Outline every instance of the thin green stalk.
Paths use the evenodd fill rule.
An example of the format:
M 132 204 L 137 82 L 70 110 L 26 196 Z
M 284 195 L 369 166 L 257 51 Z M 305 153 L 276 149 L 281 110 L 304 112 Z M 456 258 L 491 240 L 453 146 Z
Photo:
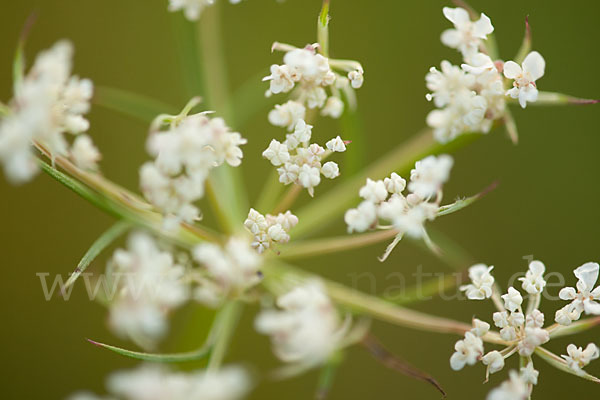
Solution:
M 445 318 L 434 316 L 399 306 L 382 299 L 344 286 L 335 282 L 321 279 L 324 283 L 331 298 L 339 305 L 355 313 L 370 316 L 389 323 L 418 330 L 442 333 L 449 333 L 461 335 L 472 329 L 471 325 Z M 263 283 L 268 289 L 278 293 L 289 283 L 295 285 L 303 280 L 310 279 L 311 275 L 287 264 L 276 262 L 271 262 L 263 266 L 264 279 Z M 506 344 L 496 332 L 491 332 L 484 336 L 483 340 L 491 343 Z
M 329 36 L 328 25 L 330 17 L 329 16 L 329 8 L 330 0 L 323 0 L 323 4 L 318 20 L 317 36 L 320 47 L 319 50 L 324 57 L 329 57 Z
M 214 347 L 213 346 L 208 363 L 208 369 L 213 371 L 219 368 L 222 364 L 242 313 L 243 303 L 237 300 L 233 300 L 223 306 L 219 313 L 215 322 L 216 326 Z
M 302 186 L 296 184 L 292 184 L 292 185 L 285 193 L 283 197 L 277 205 L 273 210 L 272 214 L 277 214 L 289 210 L 292 206 L 302 190 Z
M 173 114 L 176 112 L 174 107 L 158 100 L 120 89 L 105 87 L 96 87 L 93 100 L 94 104 L 111 110 L 149 123 L 153 121 L 155 117 L 161 114 Z
M 373 244 L 392 239 L 398 232 L 392 229 L 353 235 L 347 235 L 328 238 L 296 241 L 281 247 L 281 253 L 277 258 L 288 260 L 298 259 L 339 252 L 347 250 L 362 248 Z
M 281 183 L 279 181 L 278 177 L 279 175 L 276 169 L 272 169 L 266 180 L 263 188 L 256 203 L 256 209 L 262 212 L 269 212 L 275 209 L 278 200 L 282 194 L 284 190 L 285 186 Z
M 232 103 L 227 101 L 229 95 L 227 77 L 227 72 L 224 53 L 225 45 L 221 42 L 222 35 L 220 23 L 220 12 L 219 3 L 215 5 L 205 12 L 201 21 L 197 23 L 201 46 L 201 56 L 203 63 L 203 81 L 206 89 L 205 98 L 208 107 L 224 117 L 226 121 L 233 120 Z M 211 171 L 208 182 L 214 195 L 212 199 L 212 205 L 223 217 L 223 228 L 228 232 L 236 232 L 240 230 L 249 206 L 243 180 L 240 171 L 227 165 L 224 165 Z

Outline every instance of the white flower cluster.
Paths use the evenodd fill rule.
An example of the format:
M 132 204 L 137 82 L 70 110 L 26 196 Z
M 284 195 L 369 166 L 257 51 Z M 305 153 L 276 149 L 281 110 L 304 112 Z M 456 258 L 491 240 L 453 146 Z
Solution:
M 555 317 L 555 321 L 562 325 L 569 325 L 574 321 L 579 320 L 583 312 L 593 315 L 600 315 L 600 285 L 594 289 L 594 286 L 598 280 L 600 268 L 599 264 L 590 262 L 581 266 L 574 270 L 574 274 L 578 280 L 576 288 L 570 287 L 563 288 L 559 293 L 559 297 L 563 300 L 571 301 L 571 303 L 557 311 Z
M 185 279 L 186 275 L 186 268 L 175 263 L 172 254 L 167 251 L 162 251 L 151 237 L 142 233 L 135 233 L 130 236 L 127 250 L 117 249 L 107 267 L 107 274 L 111 282 L 114 293 L 114 299 L 109 299 L 109 324 L 116 334 L 122 337 L 128 337 L 143 347 L 150 347 L 165 335 L 168 329 L 167 316 L 170 311 L 180 306 L 190 298 L 190 291 Z
M 214 4 L 216 0 L 169 0 L 168 10 L 171 12 L 175 12 L 183 10 L 185 18 L 191 21 L 196 21 L 200 18 L 201 14 L 205 8 Z M 241 0 L 228 0 L 232 4 L 237 4 L 241 2 Z
M 115 399 L 128 400 L 235 400 L 243 398 L 251 388 L 251 382 L 247 372 L 239 366 L 227 366 L 216 371 L 195 371 L 188 373 L 171 371 L 160 365 L 143 365 L 134 370 L 119 371 L 112 374 L 107 381 L 107 388 L 113 397 L 100 397 L 88 392 L 75 393 L 67 400 L 111 400 Z
M 204 270 L 193 272 L 192 279 L 200 285 L 194 290 L 194 298 L 202 303 L 211 306 L 216 306 L 220 304 L 222 299 L 229 294 L 240 294 L 246 289 L 254 285 L 260 281 L 259 267 L 261 266 L 261 258 L 245 238 L 232 236 L 223 247 L 213 243 L 202 243 L 193 250 L 192 255 L 195 260 L 204 266 Z
M 326 149 L 315 143 L 309 144 L 312 136 L 312 126 L 305 123 L 304 119 L 299 119 L 295 125 L 294 131 L 286 136 L 286 140 L 282 143 L 273 139 L 266 150 L 262 153 L 263 157 L 269 160 L 274 166 L 278 167 L 279 181 L 285 185 L 294 183 L 307 189 L 310 195 L 314 196 L 314 189 L 321 181 L 321 175 L 329 179 L 333 179 L 340 175 L 338 164 L 332 161 L 321 163 L 324 159 L 334 152 L 345 152 L 346 144 L 339 136 L 326 142 Z
M 240 166 L 243 153 L 239 146 L 247 142 L 239 133 L 230 131 L 222 118 L 208 118 L 203 112 L 195 115 L 173 117 L 167 130 L 150 133 L 147 145 L 149 153 L 155 157 L 154 161 L 145 163 L 140 170 L 140 186 L 146 198 L 166 215 L 165 227 L 171 229 L 180 222 L 192 222 L 200 218 L 200 211 L 193 203 L 204 196 L 204 184 L 211 169 L 226 163 L 234 167 Z
M 494 29 L 489 18 L 484 14 L 475 22 L 470 20 L 468 12 L 461 8 L 451 8 L 445 7 L 443 11 L 446 18 L 454 24 L 455 28 L 447 30 L 443 33 L 441 39 L 443 44 L 461 51 L 464 61 L 460 68 L 445 60 L 441 64 L 441 71 L 432 66 L 426 77 L 426 86 L 432 92 L 427 95 L 427 99 L 434 102 L 437 109 L 431 111 L 427 117 L 427 124 L 433 128 L 436 139 L 441 142 L 447 142 L 466 132 L 478 132 L 487 133 L 491 129 L 493 121 L 503 117 L 505 113 L 506 95 L 519 100 L 520 105 L 525 108 L 527 102 L 537 101 L 538 91 L 535 82 L 544 75 L 545 62 L 542 56 L 535 51 L 528 54 L 521 66 L 514 62 L 493 61 L 488 54 L 484 41 Z M 513 89 L 505 90 L 502 74 L 507 78 L 514 80 Z
M 527 361 L 527 366 L 521 369 L 520 374 L 514 371 L 510 371 L 510 379 L 489 393 L 488 399 L 529 399 L 533 385 L 537 384 L 538 372 L 533 367 L 532 356 L 536 349 L 550 340 L 550 333 L 556 327 L 544 328 L 544 314 L 538 309 L 542 293 L 546 285 L 544 275 L 546 268 L 541 261 L 532 261 L 524 277 L 519 279 L 522 283 L 522 288 L 529 294 L 529 302 L 526 312 L 522 311 L 523 298 L 520 292 L 513 287 L 509 288 L 507 293 L 500 296 L 494 286 L 494 279 L 489 272 L 494 268 L 479 263 L 468 269 L 472 284 L 461 286 L 461 290 L 466 292 L 468 299 L 479 300 L 492 297 L 499 310 L 493 314 L 494 325 L 500 329 L 499 336 L 505 344 L 505 348 L 500 351 L 494 350 L 484 354 L 482 337 L 488 334 L 490 325 L 474 318 L 474 328 L 465 334 L 465 338 L 456 343 L 455 351 L 450 360 L 451 369 L 460 370 L 466 365 L 473 365 L 479 361 L 487 366 L 486 376 L 502 370 L 505 365 L 505 359 L 517 353 Z M 591 343 L 584 351 L 571 344 L 567 349 L 568 355 L 562 365 L 570 367 L 576 374 L 585 374 L 581 369 L 598 356 L 598 348 Z M 576 275 L 581 275 L 579 270 Z
M 392 173 L 390 177 L 375 181 L 367 179 L 366 184 L 360 190 L 358 195 L 364 199 L 358 207 L 347 211 L 344 218 L 347 225 L 348 232 L 361 232 L 378 227 L 379 218 L 391 222 L 391 228 L 398 230 L 401 235 L 405 234 L 415 238 L 423 238 L 428 239 L 424 226 L 425 221 L 435 219 L 440 206 L 442 195 L 442 186 L 448 179 L 453 160 L 448 154 L 438 156 L 429 156 L 417 162 L 411 173 L 410 181 L 407 185 L 405 180 L 396 173 Z M 410 193 L 405 196 L 401 193 L 407 188 Z
M 262 311 L 255 320 L 255 328 L 261 333 L 270 335 L 276 356 L 285 363 L 296 363 L 307 367 L 316 365 L 326 360 L 341 344 L 348 331 L 348 324 L 342 323 L 336 309 L 327 295 L 324 286 L 318 281 L 310 281 L 277 298 L 277 305 L 281 310 L 270 309 Z
M 38 170 L 32 150 L 32 142 L 37 141 L 48 147 L 53 156 L 61 156 L 70 157 L 79 167 L 87 169 L 97 169 L 96 164 L 100 158 L 100 154 L 88 136 L 82 135 L 78 136 L 71 147 L 63 133 L 78 135 L 88 130 L 89 122 L 82 116 L 90 110 L 90 102 L 93 92 L 93 83 L 89 80 L 71 76 L 73 48 L 69 41 L 59 41 L 51 48 L 40 53 L 37 57 L 34 64 L 27 75 L 15 83 L 15 93 L 5 116 L 0 116 L 0 161 L 3 165 L 7 178 L 16 184 L 30 180 Z
M 306 112 L 306 107 L 312 109 L 316 108 L 321 109 L 321 115 L 339 118 L 344 110 L 343 93 L 351 104 L 355 104 L 355 95 L 353 90 L 361 87 L 363 83 L 363 69 L 359 62 L 346 60 L 331 60 L 317 52 L 319 45 L 315 44 L 300 48 L 285 44 L 275 43 L 271 49 L 286 52 L 283 59 L 284 65 L 271 65 L 270 74 L 262 80 L 271 82 L 267 95 L 292 92 L 292 100 L 283 105 L 278 105 L 269 114 L 269 120 L 273 125 L 285 127 L 289 130 L 293 130 L 298 119 L 303 119 Z
M 264 216 L 253 208 L 249 212 L 247 218 L 243 224 L 252 234 L 254 238 L 251 246 L 261 253 L 272 247 L 274 243 L 286 243 L 290 240 L 289 232 L 298 222 L 298 218 L 288 210 L 284 213 L 280 213 L 276 216 L 268 214 Z

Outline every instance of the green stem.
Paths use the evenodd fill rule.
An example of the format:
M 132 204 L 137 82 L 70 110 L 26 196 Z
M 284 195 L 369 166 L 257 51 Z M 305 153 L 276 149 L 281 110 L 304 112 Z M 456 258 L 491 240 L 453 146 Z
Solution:
M 397 230 L 389 229 L 354 235 L 348 235 L 329 238 L 299 241 L 287 244 L 281 248 L 281 253 L 278 258 L 288 260 L 309 257 L 313 257 L 318 255 L 334 253 L 352 249 L 356 249 L 391 239 L 397 234 Z
M 287 211 L 291 208 L 298 196 L 302 190 L 302 186 L 296 184 L 292 184 L 292 185 L 285 193 L 283 197 L 278 204 L 271 213 L 276 214 Z
M 217 370 L 222 364 L 226 355 L 226 353 L 236 328 L 242 312 L 243 303 L 237 300 L 233 300 L 224 305 L 220 311 L 216 321 L 215 342 L 208 363 L 208 370 Z
M 207 106 L 228 121 L 233 119 L 232 103 L 227 101 L 229 96 L 225 58 L 223 51 L 225 47 L 221 40 L 222 36 L 220 21 L 220 12 L 219 3 L 215 5 L 206 11 L 201 21 L 197 23 L 198 33 L 200 37 L 202 59 L 204 67 L 202 71 L 204 84 L 206 88 L 205 98 Z M 211 203 L 216 212 L 224 217 L 221 221 L 224 229 L 228 232 L 233 233 L 242 229 L 242 222 L 249 207 L 242 177 L 240 171 L 227 165 L 224 165 L 211 171 L 208 181 L 213 194 Z

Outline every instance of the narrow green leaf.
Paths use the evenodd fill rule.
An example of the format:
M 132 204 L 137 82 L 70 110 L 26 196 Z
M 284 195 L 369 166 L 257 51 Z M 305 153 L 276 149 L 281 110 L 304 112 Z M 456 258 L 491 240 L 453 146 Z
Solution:
M 29 33 L 37 18 L 37 14 L 32 12 L 27 19 L 21 31 L 15 54 L 13 62 L 13 88 L 15 95 L 18 91 L 18 89 L 21 85 L 25 74 L 25 46 Z
M 102 251 L 130 228 L 131 224 L 125 221 L 118 221 L 101 235 L 92 245 L 85 254 L 74 271 L 69 278 L 64 287 L 67 288 L 73 284 L 76 280 L 87 268 L 91 263 Z
M 440 207 L 437 213 L 438 217 L 450 214 L 459 211 L 468 206 L 472 204 L 493 190 L 499 185 L 496 181 L 481 192 L 475 195 L 462 199 L 460 199 L 451 204 L 445 205 Z
M 555 338 L 574 334 L 582 332 L 600 325 L 600 316 L 584 319 L 573 323 L 567 326 L 559 325 L 554 329 L 550 330 L 550 337 Z
M 544 106 L 567 105 L 580 105 L 595 104 L 600 103 L 600 100 L 596 99 L 591 99 L 579 98 L 564 94 L 560 93 L 540 91 L 538 95 L 538 99 L 534 102 L 528 103 L 528 106 Z M 516 103 L 518 104 L 518 100 L 507 98 L 509 102 Z
M 114 346 L 94 341 L 90 339 L 86 339 L 91 343 L 99 347 L 109 350 L 126 357 L 153 362 L 157 362 L 172 363 L 193 361 L 201 359 L 208 355 L 212 347 L 208 344 L 204 344 L 201 348 L 193 351 L 182 353 L 162 354 L 158 354 L 139 352 L 128 350 Z
M 63 173 L 54 168 L 41 160 L 38 160 L 38 164 L 43 171 L 56 180 L 95 206 L 115 217 L 122 217 L 126 215 L 124 208 L 119 207 L 103 196 Z
M 172 114 L 176 112 L 173 107 L 160 101 L 120 89 L 105 87 L 96 87 L 93 100 L 95 104 L 111 110 L 134 118 L 147 123 L 152 122 L 158 115 L 166 113 Z
M 329 0 L 323 0 L 323 4 L 318 20 L 317 34 L 318 42 L 320 46 L 320 52 L 326 57 L 328 57 L 329 51 L 329 33 L 328 29 L 329 17 Z
M 600 383 L 600 379 L 596 377 L 585 372 L 579 374 L 568 366 L 567 362 L 562 358 L 542 347 L 538 346 L 535 350 L 536 354 L 545 361 L 554 367 L 562 371 L 582 378 L 596 383 Z

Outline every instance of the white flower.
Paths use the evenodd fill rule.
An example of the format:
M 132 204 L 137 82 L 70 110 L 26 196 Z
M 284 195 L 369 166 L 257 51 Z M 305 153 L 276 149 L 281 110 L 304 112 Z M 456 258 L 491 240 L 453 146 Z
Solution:
M 388 177 L 384 178 L 384 184 L 388 192 L 392 194 L 401 194 L 406 187 L 406 180 L 394 172 Z
M 455 29 L 449 29 L 443 32 L 441 38 L 442 43 L 449 47 L 457 49 L 462 52 L 465 56 L 476 52 L 481 44 L 481 39 L 486 39 L 488 35 L 492 33 L 494 29 L 489 18 L 482 13 L 479 20 L 472 22 L 469 17 L 469 13 L 464 9 L 459 7 L 455 8 L 443 7 L 443 13 L 446 18 L 454 24 Z
M 243 225 L 253 234 L 257 234 L 257 233 L 265 231 L 268 227 L 267 221 L 265 217 L 257 211 L 255 209 L 251 208 L 249 212 L 248 216 Z
M 468 299 L 475 300 L 482 300 L 491 297 L 493 292 L 494 277 L 490 273 L 494 267 L 483 264 L 476 264 L 469 268 L 469 277 L 471 280 L 471 284 L 461 286 L 459 290 L 465 291 Z
M 578 280 L 576 288 L 570 287 L 564 287 L 559 293 L 559 297 L 563 300 L 571 300 L 571 303 L 557 312 L 556 321 L 564 325 L 568 325 L 571 321 L 579 319 L 582 312 L 594 315 L 600 315 L 600 286 L 593 288 L 598 279 L 600 267 L 597 263 L 587 262 L 573 271 Z
M 355 71 L 350 71 L 348 74 L 348 78 L 351 82 L 351 86 L 355 89 L 362 87 L 364 80 L 363 71 L 359 70 L 353 70 Z
M 311 109 L 316 108 L 322 108 L 327 100 L 327 93 L 323 88 L 319 87 L 314 87 L 304 91 L 307 106 Z
M 175 12 L 183 10 L 186 19 L 192 21 L 196 21 L 200 18 L 201 14 L 205 8 L 213 4 L 214 4 L 215 0 L 169 0 L 169 4 L 168 9 L 171 12 Z M 241 2 L 241 0 L 228 0 L 232 4 L 236 4 Z
M 289 66 L 285 65 L 280 66 L 275 64 L 270 67 L 271 74 L 262 79 L 265 81 L 270 81 L 270 91 L 274 94 L 289 92 L 294 86 L 294 82 L 298 80 L 298 76 L 293 72 Z
M 594 343 L 589 343 L 585 350 L 581 347 L 577 347 L 573 344 L 568 344 L 567 351 L 568 355 L 561 355 L 566 361 L 569 367 L 579 375 L 584 375 L 586 371 L 583 371 L 583 368 L 588 365 L 591 361 L 600 358 L 600 350 Z
M 545 65 L 545 60 L 538 52 L 534 51 L 528 54 L 521 66 L 512 61 L 505 62 L 503 71 L 505 78 L 514 79 L 513 88 L 508 90 L 506 94 L 515 99 L 519 98 L 519 102 L 522 108 L 526 107 L 527 102 L 533 102 L 537 101 L 538 95 L 538 90 L 535 82 L 544 75 Z
M 174 225 L 180 221 L 192 222 L 199 217 L 199 210 L 192 204 L 204 196 L 204 183 L 212 169 L 226 163 L 232 166 L 240 166 L 243 153 L 239 146 L 247 142 L 239 133 L 230 131 L 222 118 L 209 118 L 201 113 L 189 116 L 176 116 L 167 130 L 154 132 L 148 138 L 147 147 L 150 154 L 155 157 L 154 162 L 144 164 L 140 170 L 140 186 L 145 197 L 154 205 L 169 217 L 174 217 Z
M 290 155 L 287 146 L 274 139 L 270 143 L 268 148 L 262 153 L 262 156 L 270 161 L 274 166 L 278 166 L 288 162 L 290 159 Z
M 501 296 L 504 301 L 505 308 L 513 312 L 520 308 L 523 301 L 521 294 L 513 287 L 509 287 L 508 293 Z
M 376 204 L 381 202 L 385 200 L 388 196 L 388 192 L 383 181 L 379 180 L 378 181 L 374 181 L 369 178 L 367 178 L 366 184 L 359 191 L 359 196 L 368 201 Z
M 522 367 L 520 370 L 521 378 L 527 383 L 529 383 L 533 385 L 537 385 L 539 373 L 539 371 L 535 370 L 534 367 L 533 362 L 530 361 L 527 365 L 526 367 Z
M 300 171 L 300 166 L 293 164 L 287 163 L 282 167 L 278 168 L 277 170 L 279 174 L 279 181 L 286 185 L 290 184 L 294 182 L 298 179 L 298 175 Z
M 450 171 L 453 164 L 452 156 L 446 155 L 435 156 L 431 155 L 419 161 L 415 164 L 415 168 L 411 172 L 411 181 L 408 185 L 409 190 L 424 200 L 436 195 L 441 186 L 448 180 Z
M 321 179 L 320 176 L 320 172 L 319 168 L 313 167 L 309 165 L 305 164 L 301 166 L 298 176 L 298 181 L 301 185 L 309 190 L 309 194 L 313 195 L 313 188 L 319 184 Z
M 524 330 L 524 335 L 519 342 L 518 346 L 519 354 L 522 356 L 531 356 L 534 352 L 536 347 L 548 342 L 550 339 L 549 333 L 547 330 L 535 327 L 526 327 Z
M 129 337 L 144 347 L 151 347 L 155 341 L 162 338 L 168 329 L 166 317 L 170 310 L 178 307 L 188 300 L 190 295 L 189 289 L 184 279 L 185 273 L 185 267 L 175 264 L 172 254 L 160 250 L 152 238 L 145 234 L 137 233 L 130 236 L 128 243 L 128 250 L 116 250 L 108 267 L 108 275 L 116 288 L 116 297 L 110 302 L 109 311 L 109 322 L 112 329 L 121 337 Z
M 290 132 L 293 131 L 299 120 L 305 120 L 306 109 L 303 104 L 289 99 L 289 101 L 281 105 L 275 105 L 275 108 L 269 112 L 268 117 L 269 122 L 275 126 L 286 127 Z
M 292 363 L 299 363 L 306 366 L 312 366 L 320 363 L 327 359 L 339 346 L 346 333 L 346 328 L 342 325 L 337 312 L 328 297 L 321 283 L 317 281 L 311 281 L 295 288 L 291 291 L 277 299 L 277 305 L 282 310 L 264 310 L 258 316 L 255 322 L 255 328 L 261 333 L 270 335 L 272 340 L 274 352 L 282 361 Z
M 219 284 L 224 295 L 230 290 L 244 289 L 254 285 L 259 281 L 258 271 L 261 264 L 261 259 L 252 248 L 246 239 L 238 237 L 231 237 L 223 247 L 213 243 L 203 243 L 197 246 L 193 250 L 192 255 L 196 261 L 203 265 L 212 279 Z
M 473 329 L 470 331 L 474 334 L 479 337 L 482 337 L 488 333 L 491 325 L 484 321 L 482 321 L 474 317 L 473 322 Z
M 456 371 L 462 369 L 466 365 L 474 365 L 483 354 L 483 341 L 472 333 L 466 331 L 464 340 L 459 340 L 455 345 L 455 353 L 451 356 L 450 361 L 451 368 Z
M 334 162 L 330 161 L 324 164 L 321 168 L 321 174 L 327 178 L 332 179 L 340 175 L 338 164 Z
M 416 239 L 423 237 L 425 233 L 424 226 L 425 221 L 434 219 L 438 208 L 436 204 L 425 202 L 421 202 L 407 208 L 404 212 L 398 215 L 395 215 L 392 221 L 395 228 Z
M 429 101 L 433 100 L 436 107 L 443 107 L 451 103 L 456 95 L 466 90 L 470 92 L 475 83 L 475 76 L 466 73 L 458 67 L 453 65 L 445 60 L 441 62 L 441 72 L 434 67 L 430 67 L 430 71 L 426 76 L 426 87 L 434 93 L 426 95 Z
M 488 367 L 488 372 L 491 374 L 495 373 L 503 369 L 505 364 L 503 355 L 498 351 L 491 351 L 482 357 L 482 363 Z
M 543 277 L 545 271 L 545 267 L 543 263 L 539 261 L 533 261 L 529 264 L 529 268 L 524 278 L 519 278 L 519 280 L 523 282 L 522 285 L 523 289 L 530 294 L 539 294 L 543 292 L 546 282 Z
M 98 149 L 94 145 L 91 138 L 87 135 L 82 134 L 76 137 L 70 150 L 71 156 L 78 167 L 83 169 L 92 170 L 97 170 L 97 162 L 101 159 L 101 155 Z
M 275 221 L 276 223 L 281 225 L 286 232 L 289 232 L 292 228 L 296 226 L 298 222 L 298 218 L 294 215 L 293 215 L 289 210 L 284 213 L 280 213 L 275 217 Z
M 461 67 L 463 70 L 472 74 L 479 75 L 485 72 L 497 72 L 496 66 L 490 57 L 486 54 L 479 52 L 469 56 L 466 63 L 461 64 Z
M 296 139 L 298 143 L 307 146 L 312 136 L 312 130 L 313 126 L 308 124 L 302 119 L 296 123 L 293 134 L 294 138 Z
M 89 122 L 82 116 L 89 111 L 93 88 L 92 81 L 71 76 L 73 48 L 69 41 L 59 41 L 51 48 L 39 53 L 28 74 L 16 83 L 14 96 L 8 107 L 10 111 L 0 122 L 0 161 L 3 165 L 6 176 L 12 183 L 22 183 L 31 179 L 38 171 L 31 143 L 36 141 L 47 147 L 53 156 L 69 156 L 69 144 L 63 133 L 79 134 L 89 129 Z M 92 157 L 85 160 L 89 164 Z M 84 156 L 81 151 L 78 156 Z M 94 156 L 88 152 L 87 156 Z
M 348 233 L 352 233 L 354 231 L 359 232 L 363 232 L 370 228 L 377 220 L 377 208 L 374 203 L 367 201 L 363 201 L 357 208 L 346 211 L 344 219 L 348 227 Z
M 245 370 L 237 366 L 228 366 L 221 368 L 217 371 L 194 371 L 189 373 L 179 372 L 173 372 L 160 365 L 148 365 L 141 366 L 134 370 L 121 371 L 111 374 L 107 382 L 107 387 L 110 393 L 126 400 L 160 400 L 164 399 L 175 400 L 236 400 L 241 398 L 249 391 L 251 384 L 249 376 Z
M 488 131 L 489 127 L 483 125 L 485 121 L 485 116 L 488 105 L 486 98 L 473 91 L 463 91 L 455 94 L 456 97 L 451 105 L 443 109 L 432 110 L 427 116 L 426 121 L 428 125 L 434 129 L 434 136 L 439 142 L 444 143 L 449 141 L 466 132 L 471 131 L 475 132 L 479 131 L 484 132 Z
M 330 96 L 327 100 L 324 107 L 321 111 L 321 115 L 326 116 L 337 119 L 341 116 L 344 110 L 344 105 L 343 101 L 339 98 L 335 96 Z
M 346 146 L 344 142 L 339 135 L 337 137 L 330 140 L 326 143 L 326 148 L 331 151 L 334 152 L 342 152 L 346 151 Z
M 498 387 L 492 390 L 487 396 L 487 400 L 527 400 L 530 393 L 528 383 L 520 374 L 513 370 L 509 371 L 509 380 L 505 381 Z
M 317 53 L 311 49 L 303 48 L 305 49 L 295 49 L 286 53 L 284 57 L 284 63 L 301 75 L 302 79 L 314 82 L 319 84 L 324 80 L 328 79 L 327 76 L 330 71 L 328 59 Z
M 526 320 L 526 327 L 535 328 L 542 328 L 544 324 L 544 318 L 545 320 L 544 314 L 539 311 L 540 310 L 535 309 L 531 313 L 527 315 Z

